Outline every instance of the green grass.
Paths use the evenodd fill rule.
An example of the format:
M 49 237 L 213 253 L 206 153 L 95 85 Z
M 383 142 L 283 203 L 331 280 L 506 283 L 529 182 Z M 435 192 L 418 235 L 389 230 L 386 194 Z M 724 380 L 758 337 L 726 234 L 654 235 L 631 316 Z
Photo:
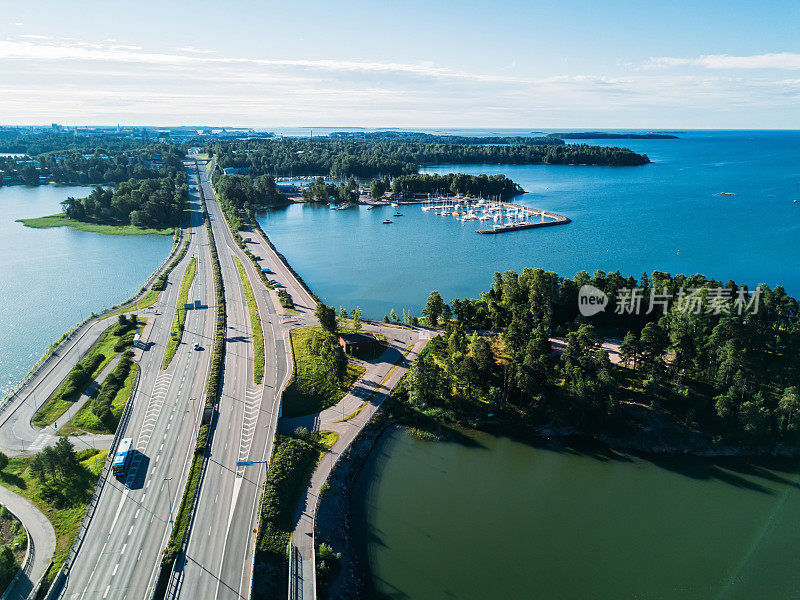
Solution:
M 251 327 L 253 335 L 254 359 L 254 379 L 255 383 L 260 383 L 263 376 L 264 362 L 264 342 L 260 316 L 259 315 L 255 298 L 244 268 L 238 258 L 235 258 L 237 268 L 247 302 L 250 318 Z
M 145 309 L 155 304 L 158 300 L 161 291 L 150 289 L 147 294 L 140 299 L 135 303 L 130 305 L 124 306 L 109 314 L 107 318 L 110 318 L 121 314 Z
M 167 344 L 162 369 L 166 369 L 169 365 L 176 352 L 181 340 L 185 321 L 186 313 L 185 304 L 187 303 L 189 290 L 194 279 L 196 270 L 196 261 L 193 257 L 190 261 L 181 283 L 175 316 L 172 328 L 170 339 Z
M 101 354 L 105 357 L 92 374 L 89 384 L 83 389 L 79 390 L 79 394 L 74 398 L 65 392 L 67 381 L 63 382 L 56 391 L 35 414 L 32 422 L 39 427 L 44 427 L 53 423 L 70 408 L 90 384 L 119 352 L 115 351 L 115 346 L 120 342 L 123 336 L 117 335 L 117 325 L 112 325 L 102 334 L 98 340 L 81 360 L 87 362 L 92 360 L 94 356 Z M 140 325 L 144 322 L 139 320 Z
M 131 236 L 140 235 L 173 235 L 174 228 L 156 229 L 142 228 L 131 225 L 120 226 L 81 221 L 70 219 L 62 214 L 56 214 L 36 218 L 18 219 L 24 226 L 38 229 L 60 227 L 66 226 L 77 230 L 109 235 Z
M 53 558 L 53 566 L 48 573 L 50 580 L 57 573 L 66 558 L 74 540 L 90 499 L 100 471 L 106 459 L 107 451 L 98 451 L 95 460 L 94 451 L 88 449 L 79 454 L 84 458 L 81 463 L 82 470 L 74 477 L 60 482 L 60 494 L 54 498 L 44 492 L 43 487 L 27 469 L 34 457 L 19 457 L 11 458 L 8 466 L 0 474 L 0 484 L 12 491 L 26 498 L 42 511 L 51 523 L 56 533 L 56 548 Z
M 284 391 L 283 416 L 288 417 L 300 416 L 317 412 L 334 405 L 344 396 L 365 369 L 362 365 L 348 364 L 344 381 L 341 386 L 335 381 L 322 360 L 311 353 L 309 348 L 314 338 L 325 334 L 320 327 L 302 327 L 289 331 L 294 360 L 295 375 L 292 382 Z
M 317 434 L 295 435 L 277 435 L 269 465 L 269 473 L 262 496 L 256 545 L 254 585 L 256 589 L 255 597 L 286 597 L 286 578 L 273 576 L 284 571 L 287 560 L 287 546 L 294 527 L 294 518 L 298 504 L 314 470 L 338 439 L 338 434 L 326 430 Z
M 131 395 L 134 382 L 139 368 L 137 364 L 133 363 L 124 385 L 117 393 L 112 403 L 111 409 L 114 420 L 113 428 L 104 424 L 91 410 L 91 402 L 87 402 L 73 417 L 73 418 L 60 428 L 58 432 L 59 435 L 74 435 L 84 432 L 103 434 L 114 434 L 123 410 Z

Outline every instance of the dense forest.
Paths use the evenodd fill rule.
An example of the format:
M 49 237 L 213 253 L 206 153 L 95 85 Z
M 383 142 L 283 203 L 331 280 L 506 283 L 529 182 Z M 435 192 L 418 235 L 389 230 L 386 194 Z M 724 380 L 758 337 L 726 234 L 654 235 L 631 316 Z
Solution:
M 76 220 L 116 225 L 132 225 L 144 228 L 166 228 L 180 225 L 186 202 L 188 190 L 184 177 L 177 175 L 175 179 L 166 177 L 151 179 L 126 181 L 114 188 L 95 188 L 88 197 L 82 199 L 70 197 L 61 203 L 66 217 Z
M 86 185 L 97 184 L 116 184 L 133 179 L 147 179 L 159 177 L 174 177 L 180 169 L 184 153 L 175 146 L 164 144 L 151 144 L 128 150 L 114 151 L 103 148 L 79 149 L 55 151 L 42 154 L 29 154 L 25 157 L 0 157 L 0 183 L 22 183 L 28 185 L 53 182 L 57 183 Z
M 420 166 L 431 164 L 554 164 L 577 165 L 630 166 L 647 164 L 649 159 L 628 149 L 581 145 L 487 145 L 409 142 L 403 141 L 343 141 L 332 139 L 287 139 L 278 140 L 245 140 L 230 142 L 216 142 L 207 149 L 217 157 L 219 168 L 231 167 L 248 169 L 252 175 L 274 174 L 278 176 L 295 175 L 329 175 L 337 177 L 353 176 L 367 178 L 416 174 Z
M 212 175 L 212 182 L 219 198 L 221 206 L 231 226 L 236 230 L 242 229 L 244 225 L 240 215 L 242 210 L 252 218 L 254 212 L 260 208 L 287 203 L 287 198 L 276 188 L 274 176 L 268 175 L 253 177 L 235 174 L 225 175 L 218 168 Z
M 571 279 L 538 269 L 526 269 L 520 274 L 511 271 L 496 275 L 490 290 L 477 299 L 457 299 L 447 306 L 435 291 L 423 311 L 426 321 L 447 331 L 433 342 L 411 369 L 402 392 L 417 416 L 463 422 L 485 419 L 488 411 L 516 421 L 575 425 L 590 431 L 626 434 L 635 428 L 670 432 L 669 423 L 687 439 L 705 439 L 708 445 L 731 444 L 763 448 L 778 442 L 800 444 L 800 320 L 797 301 L 780 288 L 761 285 L 751 293 L 731 282 L 725 284 L 697 275 L 686 277 L 657 272 L 638 280 L 615 273 L 580 273 Z M 608 309 L 592 317 L 582 317 L 578 310 L 579 289 L 589 283 L 610 297 Z M 617 291 L 640 288 L 643 301 L 640 314 L 628 313 Z M 619 338 L 621 364 L 612 364 L 601 343 L 605 336 Z M 680 302 L 687 290 L 698 300 L 693 311 Z M 563 352 L 552 352 L 554 335 L 564 343 Z M 469 330 L 489 330 L 498 335 L 466 335 Z M 650 295 L 657 299 L 656 308 L 647 314 Z
M 501 197 L 505 199 L 518 195 L 524 191 L 519 185 L 502 175 L 485 175 L 447 174 L 443 175 L 433 174 L 422 174 L 418 175 L 407 175 L 394 178 L 392 182 L 392 192 L 397 193 L 414 194 L 418 193 L 463 194 L 478 197 Z

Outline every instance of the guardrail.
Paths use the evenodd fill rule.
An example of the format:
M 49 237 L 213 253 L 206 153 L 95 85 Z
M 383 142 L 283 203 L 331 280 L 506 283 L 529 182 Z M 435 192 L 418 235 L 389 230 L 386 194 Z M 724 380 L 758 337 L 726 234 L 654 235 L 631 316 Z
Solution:
M 136 302 L 143 297 L 158 276 L 175 255 L 179 249 L 184 236 L 183 229 L 181 229 L 181 235 L 166 258 L 148 278 L 138 292 L 125 301 L 109 308 L 105 308 L 101 313 L 91 315 L 78 324 L 63 336 L 23 378 L 12 391 L 5 396 L 0 404 L 0 415 L 4 414 L 16 400 L 20 393 L 28 388 L 36 376 L 57 357 L 60 350 L 68 343 L 74 339 L 83 335 L 90 325 L 105 318 L 112 312 Z
M 47 600 L 53 600 L 60 597 L 74 561 L 81 547 L 97 507 L 101 493 L 110 472 L 116 448 L 128 423 L 132 410 L 134 398 L 138 389 L 141 371 L 137 368 L 136 376 L 129 399 L 124 408 L 107 456 L 95 487 L 93 494 L 70 551 L 64 563 L 55 578 L 52 586 L 47 596 Z M 36 597 L 31 594 L 31 598 Z

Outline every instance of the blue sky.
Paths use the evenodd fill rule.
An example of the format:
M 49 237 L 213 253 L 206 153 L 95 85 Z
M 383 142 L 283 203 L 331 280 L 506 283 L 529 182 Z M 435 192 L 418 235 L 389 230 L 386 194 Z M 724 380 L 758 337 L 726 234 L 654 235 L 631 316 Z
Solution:
M 800 128 L 800 2 L 697 1 L 693 2 L 509 2 L 259 2 L 255 0 L 219 2 L 111 2 L 107 1 L 6 3 L 0 29 L 0 123 L 131 124 L 216 124 L 238 126 L 354 126 L 534 128 Z

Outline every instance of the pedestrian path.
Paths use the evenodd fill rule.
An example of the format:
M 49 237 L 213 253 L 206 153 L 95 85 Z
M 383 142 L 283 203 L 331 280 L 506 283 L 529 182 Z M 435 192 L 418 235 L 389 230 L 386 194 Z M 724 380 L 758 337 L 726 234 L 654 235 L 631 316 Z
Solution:
M 28 500 L 0 486 L 0 502 L 4 505 L 24 524 L 29 536 L 29 552 L 32 552 L 30 565 L 7 592 L 5 600 L 25 600 L 49 567 L 56 543 L 55 531 L 46 516 Z

